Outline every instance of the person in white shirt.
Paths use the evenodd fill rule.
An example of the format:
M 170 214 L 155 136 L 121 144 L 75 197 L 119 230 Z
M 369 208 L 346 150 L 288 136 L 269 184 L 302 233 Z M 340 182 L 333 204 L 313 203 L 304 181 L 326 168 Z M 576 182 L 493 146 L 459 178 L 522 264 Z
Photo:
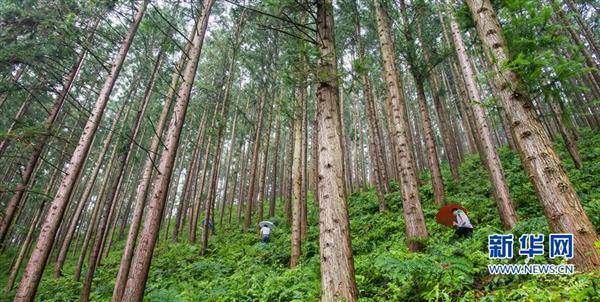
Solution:
M 262 236 L 262 242 L 267 243 L 269 242 L 269 240 L 271 229 L 268 227 L 264 225 L 263 225 L 260 230 L 260 232 Z
M 457 226 L 456 235 L 459 237 L 470 237 L 473 231 L 473 227 L 468 217 L 465 212 L 458 208 L 454 208 L 452 212 L 453 212 L 456 221 L 452 223 L 454 224 L 453 225 Z

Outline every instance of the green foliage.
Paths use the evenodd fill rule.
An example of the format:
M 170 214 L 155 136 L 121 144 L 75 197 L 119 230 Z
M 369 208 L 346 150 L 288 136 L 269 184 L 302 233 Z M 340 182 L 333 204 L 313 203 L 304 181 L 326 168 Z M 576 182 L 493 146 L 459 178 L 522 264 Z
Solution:
M 406 247 L 401 195 L 397 183 L 391 182 L 394 192 L 385 195 L 388 211 L 380 214 L 375 189 L 352 193 L 348 199 L 356 279 L 361 301 L 592 301 L 599 296 L 598 272 L 563 276 L 538 276 L 490 275 L 487 270 L 487 264 L 498 263 L 487 258 L 487 235 L 495 233 L 503 233 L 491 193 L 489 181 L 486 172 L 477 156 L 469 155 L 461 165 L 461 180 L 453 183 L 444 166 L 446 181 L 446 202 L 463 204 L 467 209 L 475 228 L 472 238 L 461 240 L 455 238 L 452 229 L 435 223 L 437 208 L 433 203 L 429 188 L 425 185 L 421 186 L 422 199 L 429 237 L 425 243 L 426 249 L 423 253 L 410 253 Z M 273 220 L 278 225 L 269 244 L 259 243 L 259 236 L 253 231 L 241 233 L 239 225 L 218 226 L 218 235 L 210 237 L 209 254 L 205 257 L 198 256 L 199 246 L 162 240 L 157 247 L 150 271 L 144 301 L 318 301 L 320 292 L 317 210 L 309 194 L 309 231 L 303 247 L 300 265 L 293 269 L 288 269 L 291 230 L 281 209 Z M 521 167 L 519 157 L 508 148 L 501 148 L 499 152 L 520 221 L 514 229 L 506 232 L 518 236 L 524 233 L 549 233 L 548 227 L 534 192 Z M 563 162 L 588 214 L 597 229 L 600 225 L 600 187 L 600 133 L 584 129 L 580 131 L 579 145 L 584 163 L 583 169 L 577 171 L 569 161 Z M 68 259 L 63 278 L 53 279 L 47 270 L 38 292 L 38 301 L 74 301 L 78 299 L 81 283 L 72 281 L 71 275 L 75 259 Z M 110 299 L 123 242 L 117 242 L 113 251 L 96 273 L 91 297 L 93 301 L 105 301 Z M 10 254 L 0 259 L 0 270 L 10 264 Z M 558 144 L 557 149 L 562 159 L 568 158 L 563 145 Z M 505 263 L 524 263 L 525 258 L 518 256 Z M 550 260 L 541 256 L 530 261 L 536 263 L 546 263 Z M 423 184 L 427 183 L 429 175 L 422 175 Z

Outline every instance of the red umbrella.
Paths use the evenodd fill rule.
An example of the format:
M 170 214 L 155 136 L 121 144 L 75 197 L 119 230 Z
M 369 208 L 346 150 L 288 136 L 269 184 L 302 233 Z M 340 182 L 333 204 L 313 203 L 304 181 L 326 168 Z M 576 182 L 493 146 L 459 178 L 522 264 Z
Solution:
M 436 215 L 436 222 L 443 225 L 449 226 L 453 226 L 453 222 L 455 222 L 455 217 L 453 213 L 454 208 L 455 209 L 460 209 L 466 213 L 468 212 L 465 208 L 458 204 L 452 204 L 441 207 Z

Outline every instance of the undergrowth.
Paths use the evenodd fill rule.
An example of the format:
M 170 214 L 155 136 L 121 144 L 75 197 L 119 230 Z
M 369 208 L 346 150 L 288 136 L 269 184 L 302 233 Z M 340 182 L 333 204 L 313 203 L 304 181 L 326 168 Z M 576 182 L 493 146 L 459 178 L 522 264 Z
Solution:
M 421 196 L 430 237 L 425 243 L 426 249 L 421 253 L 410 253 L 406 248 L 400 192 L 386 194 L 387 212 L 379 213 L 376 193 L 371 189 L 351 194 L 348 199 L 356 279 L 361 301 L 600 301 L 600 271 L 559 276 L 543 276 L 489 275 L 486 264 L 501 262 L 489 260 L 487 256 L 487 235 L 494 233 L 503 233 L 491 193 L 489 180 L 477 155 L 468 155 L 461 167 L 459 181 L 453 182 L 446 166 L 444 172 L 447 203 L 460 203 L 467 208 L 475 229 L 472 238 L 460 240 L 454 238 L 452 229 L 434 223 L 437 208 L 432 202 L 432 194 L 428 174 L 422 174 Z M 320 293 L 317 207 L 309 196 L 309 231 L 303 244 L 300 265 L 292 270 L 288 268 L 290 257 L 290 227 L 282 217 L 273 219 L 277 226 L 268 245 L 261 243 L 256 230 L 242 231 L 237 224 L 217 226 L 217 234 L 211 237 L 207 257 L 198 256 L 199 246 L 184 242 L 160 241 L 154 255 L 146 288 L 145 301 L 318 301 Z M 600 232 L 600 133 L 582 129 L 579 143 L 584 166 L 581 170 L 575 170 L 562 144 L 557 144 L 560 155 L 587 213 L 596 228 Z M 511 232 L 517 236 L 524 233 L 548 233 L 549 231 L 534 191 L 522 169 L 517 155 L 507 148 L 500 148 L 499 152 L 520 221 Z M 49 267 L 37 294 L 37 301 L 77 301 L 81 284 L 72 280 L 73 265 L 76 259 L 70 258 L 65 267 L 65 277 L 52 279 Z M 110 301 L 123 244 L 120 240 L 96 272 L 91 298 L 95 301 Z M 0 261 L 3 282 L 8 274 L 9 257 L 2 257 Z M 517 256 L 513 259 L 501 261 L 508 263 L 524 263 L 524 259 Z M 544 256 L 531 260 L 536 263 L 547 263 L 551 260 Z M 284 216 L 280 205 L 277 217 Z M 399 189 L 395 183 L 391 187 Z

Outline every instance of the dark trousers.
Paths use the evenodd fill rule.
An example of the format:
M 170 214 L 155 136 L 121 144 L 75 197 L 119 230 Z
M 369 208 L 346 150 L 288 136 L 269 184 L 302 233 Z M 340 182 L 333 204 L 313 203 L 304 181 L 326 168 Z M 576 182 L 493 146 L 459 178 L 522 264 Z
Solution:
M 458 227 L 455 232 L 458 238 L 459 237 L 470 237 L 472 234 L 473 230 L 472 228 L 464 227 Z
M 263 234 L 262 237 L 262 242 L 267 243 L 269 242 L 269 235 L 265 234 Z

